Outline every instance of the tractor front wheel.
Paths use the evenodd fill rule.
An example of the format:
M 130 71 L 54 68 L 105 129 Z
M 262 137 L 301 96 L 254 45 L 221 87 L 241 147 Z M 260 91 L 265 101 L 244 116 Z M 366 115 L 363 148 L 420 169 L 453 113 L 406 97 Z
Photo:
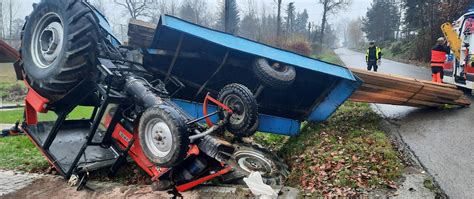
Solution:
M 150 161 L 158 166 L 167 168 L 175 166 L 181 163 L 185 158 L 190 145 L 189 135 L 185 121 L 176 110 L 171 107 L 163 105 L 160 105 L 156 107 L 148 108 L 141 116 L 139 124 L 139 142 L 145 155 Z

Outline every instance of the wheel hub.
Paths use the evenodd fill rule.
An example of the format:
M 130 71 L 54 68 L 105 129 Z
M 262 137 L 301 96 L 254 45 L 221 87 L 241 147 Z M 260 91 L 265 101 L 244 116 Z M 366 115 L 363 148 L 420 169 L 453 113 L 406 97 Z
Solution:
M 159 119 L 153 119 L 146 125 L 145 129 L 146 137 L 145 135 L 147 145 L 152 153 L 157 156 L 161 157 L 165 157 L 167 155 L 171 152 L 172 145 L 173 143 L 172 138 L 171 131 L 168 125 L 163 121 Z
M 246 171 L 250 173 L 256 171 L 260 172 L 262 175 L 269 174 L 273 172 L 272 165 L 269 161 L 260 155 L 252 152 L 245 152 L 247 153 L 242 153 L 237 156 L 237 162 L 240 167 L 241 168 Z
M 225 98 L 223 103 L 227 105 L 231 108 L 234 113 L 231 115 L 229 119 L 231 123 L 236 124 L 237 124 L 243 121 L 245 116 L 245 110 L 243 102 L 238 96 L 234 95 L 229 95 L 229 96 Z
M 64 29 L 61 21 L 58 15 L 54 13 L 49 13 L 42 17 L 38 22 L 33 32 L 32 37 L 33 40 L 31 48 L 32 56 L 36 66 L 42 68 L 46 68 L 50 67 L 55 60 L 59 57 L 62 50 L 64 35 Z

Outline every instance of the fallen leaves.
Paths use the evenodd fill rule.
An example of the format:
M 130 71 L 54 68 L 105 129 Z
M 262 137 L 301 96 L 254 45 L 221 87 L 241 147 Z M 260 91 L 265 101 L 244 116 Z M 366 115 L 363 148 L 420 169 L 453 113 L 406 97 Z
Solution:
M 298 138 L 291 138 L 289 142 L 282 150 L 287 150 L 285 156 L 292 169 L 292 173 L 289 180 L 291 185 L 298 185 L 311 194 L 330 197 L 341 196 L 365 196 L 368 191 L 377 188 L 390 188 L 395 189 L 399 188 L 394 180 L 400 175 L 403 166 L 389 140 L 378 128 L 378 116 L 370 112 L 370 108 L 357 106 L 350 102 L 349 107 L 344 106 L 337 111 L 329 121 L 321 124 L 310 124 L 303 129 L 303 135 Z

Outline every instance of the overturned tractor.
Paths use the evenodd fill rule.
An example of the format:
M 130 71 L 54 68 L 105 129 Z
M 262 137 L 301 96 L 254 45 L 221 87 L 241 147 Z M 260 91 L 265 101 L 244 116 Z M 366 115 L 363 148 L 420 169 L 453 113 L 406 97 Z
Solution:
M 90 171 L 107 168 L 112 176 L 126 161 L 133 161 L 151 177 L 157 190 L 164 190 L 174 187 L 179 191 L 184 191 L 217 177 L 226 183 L 240 182 L 242 178 L 253 172 L 260 172 L 267 184 L 275 185 L 282 184 L 288 175 L 288 167 L 275 155 L 250 143 L 242 143 L 241 138 L 253 135 L 257 131 L 289 135 L 298 135 L 300 120 L 323 121 L 361 84 L 350 71 L 343 67 L 333 65 L 192 24 L 170 16 L 162 16 L 151 46 L 137 49 L 123 46 L 114 36 L 105 17 L 84 0 L 44 0 L 34 6 L 34 10 L 28 18 L 24 28 L 22 38 L 21 57 L 15 66 L 17 76 L 30 88 L 26 98 L 25 119 L 22 128 L 55 168 L 66 178 L 83 187 Z M 69 115 L 79 106 L 92 108 L 89 117 L 82 119 L 69 119 Z M 225 130 L 234 134 L 233 143 L 225 140 L 221 135 Z M 44 119 L 40 115 L 47 112 L 54 112 L 57 117 Z

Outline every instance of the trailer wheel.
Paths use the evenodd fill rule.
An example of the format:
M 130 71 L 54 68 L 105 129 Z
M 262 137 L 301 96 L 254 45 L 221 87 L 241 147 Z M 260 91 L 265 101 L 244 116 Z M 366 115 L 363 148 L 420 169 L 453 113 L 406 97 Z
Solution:
M 226 128 L 228 131 L 239 137 L 245 137 L 252 136 L 256 132 L 258 125 L 258 108 L 256 100 L 251 91 L 246 87 L 240 84 L 233 83 L 225 86 L 219 93 L 218 100 L 232 109 L 234 113 L 230 116 Z M 229 116 L 227 114 L 225 111 L 220 111 L 220 118 L 223 119 Z
M 269 151 L 262 148 L 258 146 L 244 143 L 234 144 L 235 149 L 234 153 L 232 157 L 236 166 L 235 170 L 229 173 L 222 176 L 221 181 L 225 183 L 232 183 L 243 184 L 243 178 L 248 176 L 252 172 L 260 172 L 262 176 L 264 183 L 270 185 L 282 185 L 288 177 L 289 173 L 288 166 L 284 163 L 282 159 L 278 157 Z
M 55 101 L 59 99 L 83 79 L 94 77 L 90 73 L 96 64 L 97 46 L 99 35 L 98 26 L 91 9 L 81 0 L 42 0 L 35 8 L 27 20 L 22 37 L 22 43 L 21 54 L 23 65 L 26 75 L 26 79 L 34 90 L 51 101 Z
M 163 105 L 160 105 L 156 107 L 148 108 L 141 116 L 139 124 L 139 142 L 145 155 L 150 161 L 158 166 L 167 168 L 175 166 L 182 162 L 185 158 L 190 145 L 189 134 L 184 119 L 180 116 L 178 112 L 171 107 Z
M 270 64 L 268 60 L 264 58 L 259 58 L 254 61 L 253 66 L 253 70 L 257 78 L 261 81 L 263 85 L 273 88 L 277 89 L 281 89 L 286 88 L 292 85 L 296 77 L 296 72 L 294 66 L 285 65 L 277 64 L 279 63 Z

